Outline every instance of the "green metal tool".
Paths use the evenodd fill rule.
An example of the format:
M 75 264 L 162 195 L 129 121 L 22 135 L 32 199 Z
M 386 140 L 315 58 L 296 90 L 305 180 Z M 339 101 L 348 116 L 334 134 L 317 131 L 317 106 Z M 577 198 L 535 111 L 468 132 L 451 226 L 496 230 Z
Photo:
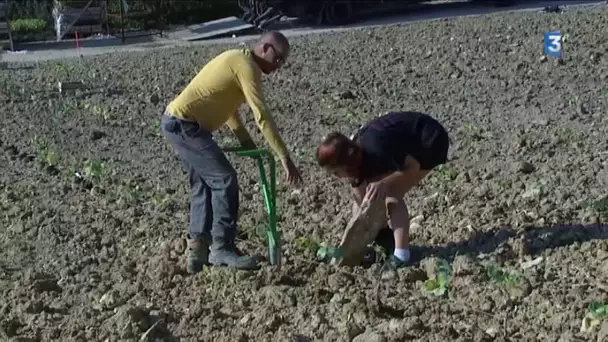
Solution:
M 277 230 L 276 217 L 276 168 L 275 161 L 271 153 L 265 149 L 260 149 L 250 150 L 239 147 L 229 147 L 224 149 L 225 152 L 235 153 L 240 156 L 245 157 L 251 157 L 257 160 L 258 168 L 260 175 L 265 203 L 268 216 L 268 225 L 266 235 L 268 246 L 270 263 L 275 266 L 281 268 L 281 241 L 280 234 Z M 270 176 L 269 174 L 270 181 L 268 181 L 264 164 L 264 159 L 268 160 Z

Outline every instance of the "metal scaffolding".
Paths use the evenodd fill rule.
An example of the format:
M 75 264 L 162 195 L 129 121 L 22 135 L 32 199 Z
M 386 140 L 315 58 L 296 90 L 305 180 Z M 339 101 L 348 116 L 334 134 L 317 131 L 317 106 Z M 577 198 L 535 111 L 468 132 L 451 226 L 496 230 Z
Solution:
M 108 34 L 107 15 L 107 0 L 90 0 L 82 1 L 81 4 L 84 4 L 84 7 L 67 7 L 59 0 L 54 0 L 53 15 L 55 22 L 56 37 L 58 41 L 63 39 L 66 34 L 75 32 L 92 34 L 97 33 L 101 33 L 105 30 Z
M 6 35 L 8 38 L 10 51 L 14 51 L 14 48 L 10 23 L 10 17 L 9 0 L 0 0 L 0 35 Z

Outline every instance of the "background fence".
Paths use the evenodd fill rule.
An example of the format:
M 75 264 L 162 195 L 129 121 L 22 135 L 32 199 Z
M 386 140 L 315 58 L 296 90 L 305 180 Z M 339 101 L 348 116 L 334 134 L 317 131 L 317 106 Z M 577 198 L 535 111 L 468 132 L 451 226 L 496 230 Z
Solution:
M 126 0 L 129 12 L 133 13 L 142 12 L 154 12 L 154 18 L 151 22 L 141 17 L 125 17 L 124 26 L 130 29 L 143 29 L 145 25 L 147 29 L 155 29 L 155 21 L 159 26 L 174 25 L 184 25 L 198 23 L 240 14 L 237 0 Z M 21 34 L 36 32 L 40 35 L 54 35 L 54 19 L 52 13 L 54 5 L 54 0 L 10 0 L 11 26 L 17 35 Z M 86 6 L 87 0 L 61 0 L 63 6 L 80 8 Z M 118 14 L 120 10 L 119 0 L 106 0 L 109 14 Z M 109 25 L 113 34 L 120 29 L 120 20 L 115 15 L 108 18 Z

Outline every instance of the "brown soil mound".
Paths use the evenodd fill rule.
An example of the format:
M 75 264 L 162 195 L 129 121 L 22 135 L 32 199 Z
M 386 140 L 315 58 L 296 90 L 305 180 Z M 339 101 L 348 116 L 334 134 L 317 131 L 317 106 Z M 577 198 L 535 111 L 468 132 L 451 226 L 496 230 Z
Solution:
M 193 277 L 184 274 L 184 233 L 187 226 L 189 190 L 180 164 L 159 131 L 160 112 L 207 60 L 227 46 L 204 47 L 112 55 L 17 66 L 1 73 L 0 184 L 0 336 L 17 341 L 57 340 L 98 341 L 138 340 L 147 331 L 148 340 L 261 341 L 438 341 L 527 340 L 549 341 L 600 340 L 608 334 L 608 323 L 588 334 L 578 331 L 590 301 L 607 301 L 608 259 L 608 228 L 600 224 L 608 209 L 603 197 L 607 186 L 608 130 L 608 13 L 597 11 L 565 14 L 525 13 L 417 23 L 401 27 L 379 28 L 293 39 L 293 54 L 286 68 L 266 80 L 268 101 L 308 184 L 298 193 L 283 185 L 284 173 L 279 173 L 279 226 L 285 237 L 285 265 L 280 273 L 268 265 L 256 273 L 210 268 Z M 350 214 L 349 188 L 316 168 L 311 154 L 320 137 L 334 129 L 350 133 L 365 120 L 389 110 L 425 110 L 445 123 L 455 143 L 450 164 L 437 170 L 407 197 L 413 219 L 414 267 L 399 271 L 396 277 L 379 281 L 377 263 L 370 268 L 337 268 L 317 263 L 302 241 L 338 243 Z M 266 220 L 254 162 L 234 159 L 242 189 L 240 226 L 243 250 L 265 253 L 265 245 L 258 232 Z M 450 287 L 443 297 L 422 292 L 424 280 L 436 273 L 435 258 L 443 258 L 453 266 Z M 567 35 L 562 63 L 542 57 L 543 33 L 559 28 Z M 88 92 L 58 98 L 55 92 L 57 81 L 83 79 L 95 88 Z M 491 265 L 519 272 L 519 277 L 489 272 Z M 243 112 L 253 135 L 262 140 L 247 111 Z M 541 257 L 539 263 L 523 270 L 520 263 Z M 227 145 L 233 137 L 223 130 L 217 138 Z

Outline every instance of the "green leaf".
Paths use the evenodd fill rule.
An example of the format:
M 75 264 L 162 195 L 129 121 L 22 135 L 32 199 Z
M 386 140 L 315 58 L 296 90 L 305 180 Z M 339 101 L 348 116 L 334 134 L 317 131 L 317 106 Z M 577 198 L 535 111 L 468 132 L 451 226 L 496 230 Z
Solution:
M 338 248 L 321 246 L 317 251 L 317 258 L 322 260 L 327 261 L 333 258 L 340 258 L 341 256 L 341 250 Z
M 597 302 L 594 302 L 590 303 L 588 308 L 590 313 L 595 317 L 597 318 L 601 318 L 608 317 L 608 303 L 604 303 L 595 301 Z
M 323 247 L 322 247 L 317 250 L 317 258 L 324 260 L 327 256 L 327 248 Z
M 424 282 L 424 286 L 425 290 L 431 292 L 437 288 L 438 288 L 438 284 L 436 280 L 434 279 L 429 279 Z
M 446 292 L 447 291 L 446 287 L 440 286 L 440 287 L 432 291 L 432 293 L 436 296 L 443 296 Z
M 313 253 L 317 252 L 320 247 L 319 243 L 308 237 L 304 236 L 295 239 L 295 245 L 302 249 L 311 251 Z

